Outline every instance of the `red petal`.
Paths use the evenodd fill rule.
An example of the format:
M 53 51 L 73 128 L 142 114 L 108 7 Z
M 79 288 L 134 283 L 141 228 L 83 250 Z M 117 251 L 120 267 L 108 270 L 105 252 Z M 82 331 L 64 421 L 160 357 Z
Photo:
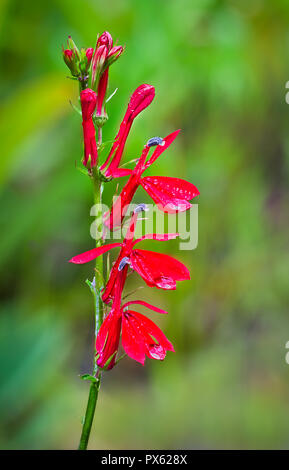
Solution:
M 96 341 L 96 352 L 98 356 L 97 363 L 100 367 L 104 367 L 108 360 L 114 355 L 113 359 L 112 359 L 107 368 L 110 369 L 114 366 L 119 343 L 121 327 L 121 315 L 115 312 L 111 311 L 102 324 L 98 333 Z
M 85 252 L 70 259 L 69 262 L 77 264 L 83 264 L 88 262 L 94 259 L 113 248 L 118 246 L 122 246 L 122 244 L 120 243 L 111 243 L 113 244 L 109 244 L 101 246 Z
M 149 167 L 166 149 L 170 146 L 177 136 L 179 134 L 180 130 L 176 130 L 163 139 L 164 143 L 164 145 L 158 145 L 150 158 L 147 162 L 145 166 L 145 169 Z
M 122 310 L 126 307 L 133 304 L 137 304 L 142 305 L 158 313 L 165 314 L 169 313 L 168 312 L 164 310 L 154 306 L 151 304 L 141 300 L 134 300 L 136 301 L 131 301 L 127 302 L 122 306 Z
M 140 238 L 134 240 L 133 245 L 143 240 L 150 239 L 156 240 L 159 241 L 166 241 L 174 239 L 178 237 L 179 235 L 179 233 L 170 233 L 168 234 L 147 234 L 143 236 Z
M 176 281 L 186 280 L 190 280 L 190 274 L 186 266 L 174 258 L 168 255 L 145 250 L 133 249 L 130 259 L 131 261 L 131 266 L 145 281 L 150 286 L 155 286 L 163 289 L 170 290 L 176 288 Z
M 128 356 L 144 365 L 145 359 L 146 347 L 143 335 L 141 331 L 137 322 L 133 318 L 128 315 L 123 314 L 122 319 L 122 344 L 124 349 Z
M 178 178 L 154 176 L 152 177 L 146 177 L 142 178 L 141 183 L 143 187 L 156 203 L 158 204 L 159 208 L 165 212 L 181 212 L 189 209 L 192 205 L 188 202 L 199 194 L 198 189 L 192 184 L 184 180 Z
M 157 341 L 164 349 L 169 350 L 174 352 L 174 350 L 173 346 L 159 327 L 151 320 L 142 314 L 138 312 L 133 311 L 135 312 L 130 311 L 129 314 L 132 315 L 138 320 L 141 327 L 144 330 L 150 335 L 157 340 Z
M 155 90 L 153 86 L 146 84 L 142 84 L 134 91 L 130 98 L 129 105 L 128 103 L 128 108 L 131 112 L 133 114 L 133 118 L 134 118 L 142 111 L 147 107 L 148 107 L 154 98 L 155 96 Z
M 149 319 L 140 313 L 132 311 L 128 311 L 123 314 L 122 327 L 122 343 L 125 350 L 129 356 L 143 364 L 145 359 L 145 354 L 150 358 L 162 360 L 165 358 L 166 350 L 174 351 L 173 346 L 160 329 Z
M 113 178 L 115 178 L 127 176 L 132 174 L 132 170 L 131 169 L 127 169 L 117 168 L 116 170 L 112 171 L 111 176 Z

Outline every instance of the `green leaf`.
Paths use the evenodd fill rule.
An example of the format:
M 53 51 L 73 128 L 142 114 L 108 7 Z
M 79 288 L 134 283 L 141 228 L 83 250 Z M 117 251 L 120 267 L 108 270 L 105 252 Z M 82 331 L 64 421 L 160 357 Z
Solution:
M 89 374 L 84 374 L 79 377 L 83 380 L 88 380 L 94 383 L 97 383 L 99 379 L 98 379 L 95 377 Z

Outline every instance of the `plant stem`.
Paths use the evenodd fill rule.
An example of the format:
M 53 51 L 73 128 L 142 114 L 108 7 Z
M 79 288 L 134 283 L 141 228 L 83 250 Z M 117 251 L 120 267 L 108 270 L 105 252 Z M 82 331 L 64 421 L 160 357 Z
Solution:
M 96 379 L 91 381 L 87 406 L 79 446 L 79 450 L 86 450 L 87 448 L 94 416 L 101 380 L 101 374 L 98 369 L 96 357 L 96 351 L 94 346 L 93 375 Z M 97 335 L 103 320 L 103 303 L 101 297 L 101 292 L 104 283 L 103 270 L 103 256 L 96 257 L 95 273 L 92 285 L 93 287 L 92 291 L 94 299 L 95 325 L 95 336 L 94 343 L 95 345 Z M 96 247 L 101 246 L 102 244 L 102 196 L 103 184 L 100 178 L 97 167 L 92 169 L 92 175 L 94 199 L 94 203 L 96 210 L 96 220 L 98 224 L 98 234 L 99 236 L 96 240 Z M 100 130 L 98 133 L 98 148 L 102 142 L 102 134 Z
M 91 430 L 96 405 L 100 386 L 100 378 L 98 378 L 96 382 L 91 382 L 88 401 L 86 411 L 81 437 L 78 450 L 86 450 L 87 448 L 89 438 Z

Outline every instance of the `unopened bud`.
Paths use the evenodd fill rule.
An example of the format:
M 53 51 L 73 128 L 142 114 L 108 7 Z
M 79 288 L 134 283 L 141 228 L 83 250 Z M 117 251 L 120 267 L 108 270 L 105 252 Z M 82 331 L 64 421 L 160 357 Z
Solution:
M 114 46 L 110 51 L 108 55 L 105 63 L 105 67 L 108 67 L 114 63 L 120 56 L 123 53 L 124 49 L 122 46 Z
M 103 46 L 103 45 L 107 47 L 109 52 L 113 45 L 113 41 L 112 37 L 109 32 L 106 31 L 101 34 L 102 35 L 98 38 L 97 43 L 97 47 Z
M 128 106 L 128 108 L 131 112 L 134 118 L 151 103 L 154 98 L 155 94 L 155 90 L 153 86 L 147 84 L 143 84 L 138 87 L 131 96 Z
M 73 50 L 79 59 L 80 55 L 79 50 L 74 42 L 71 37 L 72 36 L 68 36 L 68 41 L 67 41 L 69 49 Z
M 97 48 L 96 48 L 92 61 L 92 88 L 96 90 L 100 77 L 104 70 L 104 64 L 106 60 L 108 52 L 107 46 L 103 45 Z
M 94 50 L 93 48 L 87 48 L 86 51 L 86 56 L 88 65 L 90 64 L 93 56 Z
M 81 73 L 79 65 L 80 65 L 80 53 L 77 47 L 71 37 L 69 35 L 67 43 L 68 47 L 65 50 L 62 46 L 63 54 L 63 58 L 66 64 L 70 70 L 73 77 L 79 77 L 80 73 Z

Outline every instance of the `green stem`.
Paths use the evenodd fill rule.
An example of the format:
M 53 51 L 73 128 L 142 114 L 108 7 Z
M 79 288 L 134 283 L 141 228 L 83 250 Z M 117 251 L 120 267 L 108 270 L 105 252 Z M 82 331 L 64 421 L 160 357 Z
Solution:
M 103 256 L 96 257 L 95 272 L 95 292 L 94 296 L 95 304 L 95 340 L 103 320 L 103 303 L 101 299 L 101 291 L 103 287 L 104 282 L 103 275 Z M 102 206 L 101 208 L 102 196 L 103 184 L 100 179 L 97 169 L 93 169 L 93 176 L 94 200 L 94 204 L 97 205 L 98 210 L 96 214 L 96 219 L 98 224 L 98 231 L 100 235 L 99 239 L 96 242 L 96 247 L 102 246 Z M 94 375 L 98 374 L 97 373 L 97 369 L 96 358 L 94 355 Z
M 91 430 L 96 405 L 100 386 L 100 377 L 95 382 L 91 382 L 88 401 L 86 411 L 85 417 L 83 425 L 81 437 L 78 450 L 86 450 L 87 448 L 89 438 Z
M 88 400 L 79 447 L 79 450 L 86 450 L 88 444 L 96 406 L 101 380 L 101 374 L 98 368 L 96 360 L 96 352 L 94 347 L 93 377 L 94 376 L 96 380 L 92 380 L 90 387 Z M 104 283 L 103 270 L 103 256 L 96 257 L 95 272 L 92 291 L 94 299 L 95 323 L 95 336 L 94 343 L 95 345 L 97 335 L 103 320 L 103 303 L 101 297 L 101 292 Z M 100 236 L 96 242 L 96 247 L 101 246 L 102 244 L 102 195 L 103 185 L 97 167 L 94 167 L 91 175 L 93 183 L 94 203 L 97 207 L 96 219 L 99 225 L 98 229 Z M 102 135 L 100 131 L 98 134 L 98 147 L 101 145 Z

